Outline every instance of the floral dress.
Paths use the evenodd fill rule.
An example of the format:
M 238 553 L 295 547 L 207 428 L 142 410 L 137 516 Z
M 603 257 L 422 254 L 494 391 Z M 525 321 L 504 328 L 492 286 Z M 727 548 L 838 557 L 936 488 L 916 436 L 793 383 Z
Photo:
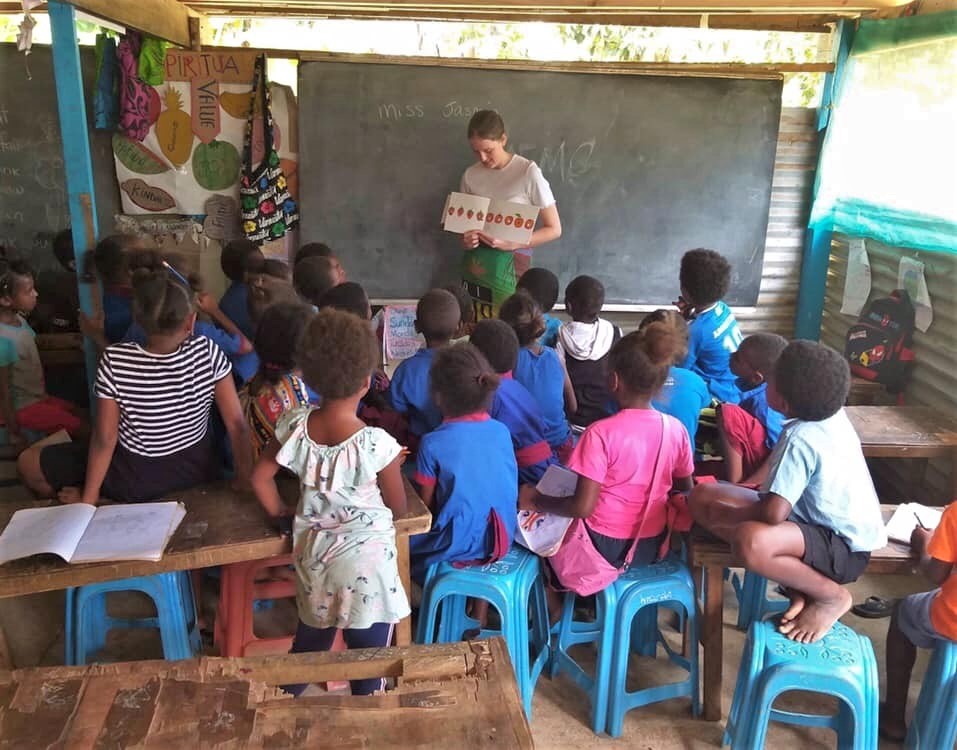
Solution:
M 308 416 L 312 409 L 307 407 L 282 414 L 276 426 L 276 436 L 282 446 L 277 457 L 277 462 L 299 476 L 301 496 L 293 528 L 294 557 L 297 574 L 297 603 L 300 621 L 315 628 L 365 629 L 376 623 L 395 623 L 410 614 L 408 598 L 399 578 L 394 524 L 391 510 L 384 505 L 376 475 L 399 455 L 401 447 L 389 434 L 378 428 L 363 428 L 342 443 L 332 446 L 320 445 L 311 440 L 306 429 Z

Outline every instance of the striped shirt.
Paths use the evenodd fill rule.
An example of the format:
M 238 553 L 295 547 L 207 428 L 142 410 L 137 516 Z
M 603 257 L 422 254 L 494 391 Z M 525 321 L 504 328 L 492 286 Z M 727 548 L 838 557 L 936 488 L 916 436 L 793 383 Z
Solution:
M 223 353 L 210 339 L 195 336 L 188 339 L 174 352 L 163 355 L 148 352 L 136 343 L 123 343 L 108 346 L 100 360 L 95 387 L 96 397 L 117 401 L 119 409 L 119 442 L 129 451 L 147 457 L 167 456 L 195 445 L 206 436 L 216 382 L 231 374 L 231 365 Z

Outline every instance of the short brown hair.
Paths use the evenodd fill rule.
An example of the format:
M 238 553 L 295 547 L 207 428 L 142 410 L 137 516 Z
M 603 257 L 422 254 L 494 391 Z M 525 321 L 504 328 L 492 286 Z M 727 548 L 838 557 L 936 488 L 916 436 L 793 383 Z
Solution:
M 443 289 L 432 289 L 424 295 L 419 301 L 416 308 L 416 323 L 418 331 L 424 336 L 427 342 L 438 341 L 448 341 L 457 331 L 461 318 L 461 312 L 458 300 L 451 292 Z
M 689 331 L 687 322 L 678 311 L 671 309 L 659 308 L 646 315 L 640 322 L 638 330 L 643 331 L 653 323 L 661 323 L 671 328 L 680 339 L 680 346 L 675 355 L 675 364 L 680 365 L 686 359 L 688 351 Z
M 375 335 L 366 321 L 353 314 L 329 308 L 320 311 L 309 323 L 301 338 L 298 359 L 305 382 L 325 399 L 344 399 L 358 392 L 366 378 L 370 376 L 378 362 L 377 343 Z
M 444 417 L 458 417 L 488 409 L 491 403 L 492 396 L 499 384 L 499 379 L 486 358 L 476 346 L 465 342 L 441 348 L 435 355 L 430 370 L 430 389 Z
M 469 122 L 468 129 L 468 138 L 477 137 L 490 140 L 499 140 L 504 136 L 506 132 L 504 120 L 498 112 L 494 110 L 479 110 L 474 113 Z
M 499 318 L 512 327 L 516 334 L 520 346 L 524 347 L 539 339 L 545 333 L 545 326 L 543 312 L 539 303 L 528 293 L 523 290 L 520 290 L 503 302 L 499 311 Z

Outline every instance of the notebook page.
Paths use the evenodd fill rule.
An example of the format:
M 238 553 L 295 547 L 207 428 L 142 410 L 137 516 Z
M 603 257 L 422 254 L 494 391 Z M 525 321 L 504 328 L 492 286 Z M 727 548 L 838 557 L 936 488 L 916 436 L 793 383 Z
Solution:
M 0 563 L 42 553 L 52 553 L 69 562 L 86 528 L 96 512 L 96 507 L 87 504 L 78 503 L 45 508 L 22 509 L 16 512 L 0 536 Z
M 930 507 L 917 503 L 905 503 L 897 507 L 892 517 L 886 526 L 886 531 L 889 538 L 909 545 L 913 530 L 919 526 L 918 519 L 923 526 L 929 529 L 935 529 L 941 520 L 942 513 L 940 509 Z
M 73 563 L 113 560 L 140 560 L 157 561 L 162 558 L 166 545 L 185 515 L 185 508 L 179 503 L 171 501 L 158 503 L 122 504 L 99 507 L 77 547 L 72 559 Z

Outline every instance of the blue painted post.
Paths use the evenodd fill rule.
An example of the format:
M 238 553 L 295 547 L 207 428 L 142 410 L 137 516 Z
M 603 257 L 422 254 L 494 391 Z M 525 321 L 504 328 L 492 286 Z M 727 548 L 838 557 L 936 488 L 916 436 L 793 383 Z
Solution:
M 58 0 L 48 0 L 48 12 L 51 28 L 52 48 L 60 127 L 68 196 L 68 202 L 78 279 L 82 277 L 82 263 L 85 252 L 93 247 L 98 234 L 93 174 L 88 125 L 75 21 L 75 7 Z M 91 317 L 100 306 L 94 296 L 100 292 L 95 284 L 79 283 L 80 309 Z M 86 339 L 85 344 L 86 377 L 92 403 L 92 386 L 96 371 L 97 353 L 92 343 Z
M 820 227 L 813 229 L 809 227 L 806 232 L 795 323 L 795 337 L 814 340 L 819 340 L 824 308 L 832 233 L 829 227 Z M 836 34 L 836 50 L 834 71 L 826 75 L 817 122 L 821 142 L 823 146 L 824 136 L 831 117 L 833 105 L 840 91 L 853 38 L 853 26 L 843 20 L 838 23 Z M 822 147 L 818 162 L 812 199 L 816 199 L 821 170 L 823 151 Z

